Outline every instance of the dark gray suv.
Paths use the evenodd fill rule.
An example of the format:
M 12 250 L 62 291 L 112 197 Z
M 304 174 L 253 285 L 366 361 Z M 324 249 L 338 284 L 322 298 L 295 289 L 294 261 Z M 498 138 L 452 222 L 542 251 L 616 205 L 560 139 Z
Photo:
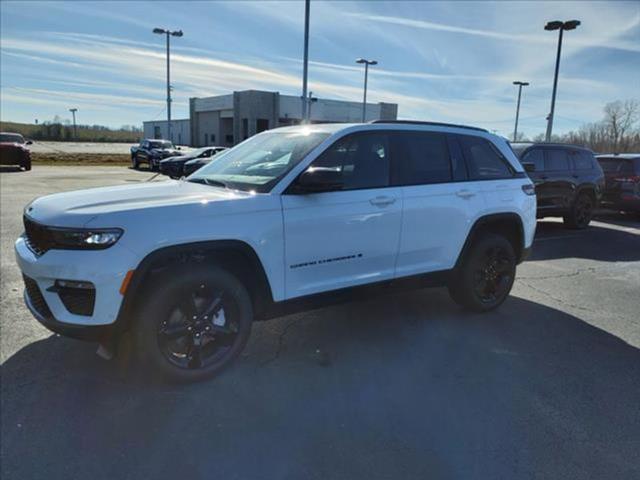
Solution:
M 537 217 L 562 216 L 566 226 L 570 228 L 581 229 L 588 226 L 601 200 L 605 184 L 604 173 L 591 150 L 573 145 L 545 143 L 513 143 L 511 146 L 535 185 L 537 200 Z

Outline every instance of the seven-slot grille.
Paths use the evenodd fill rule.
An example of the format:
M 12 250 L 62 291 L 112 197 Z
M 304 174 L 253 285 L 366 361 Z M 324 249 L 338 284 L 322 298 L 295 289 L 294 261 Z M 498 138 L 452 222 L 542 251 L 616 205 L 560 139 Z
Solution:
M 27 246 L 37 255 L 39 256 L 45 253 L 52 248 L 53 242 L 52 236 L 50 230 L 46 227 L 30 219 L 27 215 L 22 216 L 25 229 L 25 238 Z

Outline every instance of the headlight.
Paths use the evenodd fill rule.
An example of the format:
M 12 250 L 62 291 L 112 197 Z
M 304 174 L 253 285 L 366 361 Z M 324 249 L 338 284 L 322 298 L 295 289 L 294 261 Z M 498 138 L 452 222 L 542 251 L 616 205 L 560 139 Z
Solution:
M 53 248 L 68 249 L 106 249 L 116 243 L 123 233 L 123 230 L 118 228 L 110 229 L 61 229 L 51 228 L 50 231 L 52 238 Z

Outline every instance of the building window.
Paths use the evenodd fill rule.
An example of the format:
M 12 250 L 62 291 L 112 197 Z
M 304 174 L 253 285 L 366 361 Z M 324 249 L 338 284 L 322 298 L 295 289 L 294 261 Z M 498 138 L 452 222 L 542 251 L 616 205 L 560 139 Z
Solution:
M 208 134 L 204 134 L 204 142 L 205 146 L 208 146 L 209 145 L 208 140 Z
M 234 139 L 233 135 L 226 135 L 225 140 L 228 145 L 232 145 L 234 143 Z
M 215 134 L 212 133 L 210 139 L 211 137 L 211 144 L 214 145 L 216 141 L 215 138 L 216 140 Z
M 248 119 L 244 118 L 242 121 L 243 139 L 247 139 L 248 137 Z
M 161 139 L 162 137 L 161 130 L 160 126 L 154 126 L 154 138 L 157 139 Z
M 269 129 L 269 120 L 267 119 L 257 119 L 256 122 L 256 133 L 259 133 Z
M 178 136 L 178 144 L 180 145 L 182 144 L 182 140 L 181 133 L 179 133 Z

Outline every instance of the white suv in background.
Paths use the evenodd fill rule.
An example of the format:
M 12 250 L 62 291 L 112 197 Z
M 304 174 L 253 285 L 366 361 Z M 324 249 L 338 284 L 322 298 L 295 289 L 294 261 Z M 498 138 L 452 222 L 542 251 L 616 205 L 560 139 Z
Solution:
M 55 194 L 34 200 L 24 211 L 25 234 L 15 242 L 17 261 L 24 275 L 26 304 L 37 319 L 53 331 L 78 338 L 93 339 L 112 346 L 122 331 L 131 330 L 139 358 L 172 379 L 197 380 L 214 374 L 236 357 L 246 344 L 253 321 L 343 298 L 355 288 L 447 286 L 455 302 L 480 313 L 498 307 L 510 293 L 517 265 L 530 251 L 536 223 L 536 201 L 533 185 L 505 140 L 478 128 L 422 122 L 396 121 L 349 125 L 337 124 L 285 127 L 258 134 L 225 153 L 185 180 L 146 183 Z

